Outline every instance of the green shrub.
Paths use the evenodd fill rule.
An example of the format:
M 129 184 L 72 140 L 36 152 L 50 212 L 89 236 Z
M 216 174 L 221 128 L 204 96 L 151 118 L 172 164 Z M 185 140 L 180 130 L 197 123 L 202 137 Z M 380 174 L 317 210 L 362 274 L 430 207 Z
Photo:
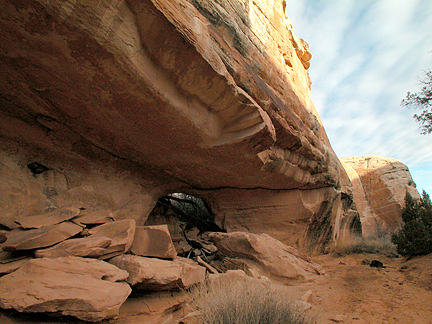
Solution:
M 243 282 L 222 281 L 211 285 L 208 284 L 197 287 L 191 291 L 192 302 L 191 305 L 194 311 L 199 314 L 197 319 L 199 323 L 212 324 L 302 324 L 312 323 L 312 319 L 310 319 L 296 302 L 284 292 L 269 285 Z
M 424 190 L 420 201 L 416 201 L 407 193 L 405 198 L 406 206 L 403 210 L 402 215 L 403 224 L 399 230 L 392 236 L 392 242 L 396 245 L 398 253 L 405 256 L 411 256 L 422 255 L 432 253 L 432 204 L 429 196 Z

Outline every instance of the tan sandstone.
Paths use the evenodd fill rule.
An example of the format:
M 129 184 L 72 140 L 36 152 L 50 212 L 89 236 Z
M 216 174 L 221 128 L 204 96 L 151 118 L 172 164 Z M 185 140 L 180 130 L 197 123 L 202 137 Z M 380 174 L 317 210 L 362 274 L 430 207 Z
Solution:
M 58 224 L 71 219 L 80 214 L 80 209 L 72 207 L 64 207 L 42 214 L 26 216 L 25 218 L 15 220 L 15 222 L 19 224 L 21 228 L 28 229 L 37 228 L 41 228 L 42 226 L 46 226 Z
M 260 271 L 255 276 L 270 274 L 277 279 L 287 282 L 296 280 L 299 281 L 309 281 L 324 273 L 321 266 L 310 261 L 308 257 L 295 249 L 286 245 L 266 234 L 254 234 L 242 232 L 235 232 L 231 233 L 213 233 L 209 234 L 209 238 L 214 242 L 220 252 L 231 257 L 255 261 L 258 266 Z
M 401 162 L 395 159 L 371 155 L 372 156 L 349 157 L 341 159 L 353 185 L 354 191 L 354 199 L 361 218 L 363 230 L 363 234 L 367 236 L 379 234 L 384 231 L 393 232 L 402 222 L 401 214 L 405 204 L 405 197 L 408 192 L 415 199 L 421 199 L 407 166 Z
M 169 290 L 183 288 L 187 288 L 195 284 L 204 282 L 206 274 L 206 269 L 200 266 L 194 262 L 188 259 L 178 257 L 172 261 L 144 257 L 131 255 L 122 255 L 109 260 L 109 262 L 124 270 L 128 271 L 129 275 L 127 281 L 134 289 L 147 290 Z
M 108 253 L 106 248 L 110 246 L 112 242 L 111 238 L 106 237 L 88 236 L 90 237 L 71 239 L 67 240 L 46 249 L 40 249 L 35 251 L 35 256 L 38 258 L 53 258 L 71 256 L 90 257 L 97 258 Z
M 137 226 L 136 228 L 134 240 L 130 250 L 133 254 L 141 256 L 150 257 L 155 257 L 165 259 L 173 259 L 177 254 L 176 250 L 173 244 L 169 230 L 167 225 L 156 225 L 152 226 Z
M 6 242 L 2 244 L 2 249 L 6 251 L 25 250 L 36 249 L 50 246 L 63 241 L 81 232 L 82 228 L 79 226 L 70 222 L 65 222 L 55 225 L 45 226 L 37 229 L 27 230 L 16 229 L 8 233 Z
M 125 219 L 127 220 L 118 221 L 98 226 L 94 228 L 89 231 L 91 237 L 98 237 L 107 238 L 111 239 L 111 243 L 106 247 L 103 255 L 99 256 L 100 259 L 106 259 L 125 253 L 129 250 L 132 245 L 134 238 L 136 226 L 135 220 L 131 219 Z
M 8 309 L 12 308 L 21 312 L 46 312 L 74 316 L 85 321 L 100 321 L 118 316 L 119 309 L 131 292 L 129 285 L 124 282 L 115 282 L 125 280 L 128 276 L 127 272 L 103 261 L 73 257 L 52 259 L 48 258 L 30 260 L 15 272 L 0 278 L 0 307 Z
M 80 225 L 98 225 L 108 223 L 115 221 L 115 219 L 112 213 L 109 209 L 105 209 L 101 210 L 97 210 L 92 212 L 87 213 L 85 212 L 81 212 L 82 216 L 76 217 L 72 221 Z

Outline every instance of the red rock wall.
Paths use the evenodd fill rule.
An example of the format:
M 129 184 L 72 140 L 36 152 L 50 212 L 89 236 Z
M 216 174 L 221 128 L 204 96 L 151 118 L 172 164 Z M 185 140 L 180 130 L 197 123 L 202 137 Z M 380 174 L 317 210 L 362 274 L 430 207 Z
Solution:
M 341 160 L 348 173 L 354 188 L 354 199 L 359 212 L 363 227 L 363 234 L 367 236 L 380 234 L 379 231 L 393 232 L 398 228 L 402 221 L 401 214 L 405 204 L 405 196 L 407 192 L 415 199 L 420 199 L 419 195 L 407 166 L 395 159 L 376 156 L 363 156 L 359 157 L 352 157 L 342 158 Z
M 274 219 L 274 224 L 251 226 L 250 231 L 263 231 L 282 223 L 292 235 L 279 234 L 289 242 L 301 241 L 314 221 L 323 217 L 323 210 L 333 215 L 325 227 L 334 239 L 339 233 L 339 225 L 347 214 L 346 205 L 341 203 L 342 192 L 349 190 L 349 183 L 340 180 L 346 175 L 331 147 L 310 97 L 308 68 L 311 55 L 304 41 L 295 37 L 284 13 L 283 1 L 221 1 L 217 3 L 197 0 L 62 1 L 39 0 L 35 1 L 6 1 L 0 13 L 0 72 L 0 132 L 3 152 L 26 174 L 26 164 L 36 161 L 63 175 L 69 182 L 65 192 L 88 186 L 99 196 L 86 205 L 105 204 L 106 195 L 111 197 L 110 206 L 126 217 L 134 218 L 143 224 L 157 197 L 173 191 L 198 192 L 211 201 L 226 224 L 242 223 L 232 205 L 235 200 L 225 195 L 225 189 L 239 190 L 239 197 L 249 197 L 247 191 L 254 190 L 259 204 L 250 202 L 251 215 L 259 219 Z M 299 190 L 303 192 L 302 207 L 294 208 Z M 125 211 L 135 198 L 139 201 L 128 216 Z M 16 212 L 12 201 L 6 206 Z M 302 226 L 289 227 L 298 221 Z

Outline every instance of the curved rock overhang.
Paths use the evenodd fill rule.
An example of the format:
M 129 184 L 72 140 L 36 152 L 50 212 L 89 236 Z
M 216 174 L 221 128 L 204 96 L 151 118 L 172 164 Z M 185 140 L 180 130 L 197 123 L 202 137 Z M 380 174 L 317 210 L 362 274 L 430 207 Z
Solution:
M 91 161 L 100 165 L 111 165 L 134 174 L 147 187 L 155 186 L 154 195 L 184 187 L 215 199 L 217 190 L 305 190 L 327 188 L 326 202 L 340 197 L 341 169 L 310 98 L 308 69 L 310 56 L 306 43 L 293 35 L 292 28 L 284 14 L 283 1 L 221 1 L 217 3 L 197 0 L 61 1 L 39 0 L 35 1 L 5 1 L 2 5 L 0 42 L 0 90 L 2 147 L 11 149 L 16 145 L 61 167 L 63 161 Z M 315 201 L 306 218 L 318 217 L 321 201 Z

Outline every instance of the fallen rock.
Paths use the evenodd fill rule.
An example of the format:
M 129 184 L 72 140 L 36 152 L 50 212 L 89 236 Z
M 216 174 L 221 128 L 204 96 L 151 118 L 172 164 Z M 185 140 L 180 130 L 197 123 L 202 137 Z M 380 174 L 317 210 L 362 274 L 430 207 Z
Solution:
M 28 261 L 32 259 L 30 257 L 22 259 L 13 261 L 6 263 L 0 263 L 0 276 L 11 273 L 15 271 L 25 264 Z
M 105 209 L 103 210 L 97 210 L 83 215 L 75 218 L 71 221 L 79 225 L 97 225 L 114 222 L 115 220 L 114 216 L 110 210 L 109 209 Z
M 298 301 L 297 300 L 296 304 L 299 308 L 303 312 L 308 310 L 313 308 L 312 304 L 309 303 L 302 300 Z
M 307 303 L 311 303 L 310 302 L 312 298 L 312 294 L 313 294 L 312 290 L 307 290 L 309 291 L 305 292 L 301 298 L 301 300 Z
M 118 316 L 119 309 L 131 292 L 129 285 L 124 282 L 118 282 L 126 279 L 128 275 L 126 271 L 121 270 L 110 264 L 99 260 L 74 257 L 52 259 L 48 258 L 30 260 L 16 271 L 0 278 L 0 307 L 6 309 L 14 309 L 20 312 L 37 312 L 58 313 L 65 315 L 73 316 L 86 321 L 100 321 Z
M 4 243 L 7 239 L 7 232 L 5 231 L 0 231 L 0 244 Z
M 163 259 L 172 259 L 176 257 L 177 253 L 172 241 L 169 230 L 167 225 L 155 225 L 153 226 L 137 226 L 136 228 L 134 240 L 130 250 L 133 254 L 141 256 L 162 258 Z
M 141 294 L 134 294 L 128 298 L 126 302 L 122 306 L 120 312 L 123 316 L 129 316 L 134 318 L 141 315 L 155 316 L 158 317 L 174 311 L 180 309 L 188 299 L 188 296 L 181 291 L 159 291 L 150 293 L 144 292 Z M 165 321 L 155 322 L 151 321 L 150 323 L 175 323 L 173 322 Z M 149 322 L 144 320 L 140 323 L 147 323 Z
M 337 315 L 330 319 L 330 320 L 337 323 L 342 323 L 348 319 L 348 316 L 346 315 Z
M 96 258 L 105 255 L 107 252 L 106 248 L 110 246 L 112 239 L 107 237 L 89 236 L 90 237 L 71 239 L 67 240 L 60 243 L 52 247 L 45 249 L 36 250 L 34 255 L 38 258 L 53 258 L 70 256 L 91 257 Z
M 266 234 L 256 234 L 240 232 L 224 233 L 209 233 L 209 238 L 213 241 L 221 253 L 234 257 L 249 259 L 255 262 L 264 272 L 263 274 L 269 273 L 279 279 L 286 280 L 295 280 L 307 281 L 312 280 L 315 275 L 323 274 L 325 272 L 320 265 L 308 261 L 300 258 L 301 254 L 293 248 L 286 245 Z
M 127 281 L 133 288 L 143 290 L 169 290 L 179 288 L 187 288 L 195 284 L 200 283 L 205 281 L 206 272 L 205 268 L 188 259 L 178 257 L 172 261 L 144 257 L 132 255 L 120 255 L 108 261 L 121 269 L 126 270 L 129 274 Z
M 9 252 L 4 251 L 0 250 L 0 264 L 4 264 L 20 260 L 24 259 L 28 257 L 28 253 L 24 253 L 28 251 Z
M 127 219 L 98 226 L 90 230 L 89 234 L 94 237 L 99 237 L 110 238 L 112 241 L 110 245 L 105 249 L 105 254 L 100 256 L 99 259 L 106 259 L 125 253 L 129 250 L 132 245 L 134 238 L 136 225 L 136 221 L 133 219 Z
M 240 282 L 245 281 L 245 283 L 258 282 L 258 281 L 257 281 L 259 279 L 248 276 L 243 270 L 229 270 L 224 273 L 220 273 L 212 274 L 209 275 L 209 283 L 211 284 L 215 284 L 226 281 L 231 282 Z M 259 281 L 261 283 L 263 283 L 266 281 Z
M 71 219 L 80 214 L 80 209 L 75 207 L 63 207 L 46 213 L 34 215 L 27 216 L 20 218 L 18 218 L 15 222 L 19 224 L 21 228 L 27 229 L 42 228 L 40 227 L 58 224 Z
M 60 224 L 42 227 L 38 229 L 26 230 L 16 229 L 8 233 L 6 242 L 2 244 L 2 249 L 5 251 L 28 250 L 41 248 L 50 246 L 63 241 L 79 233 L 83 229 L 79 226 L 69 222 L 64 222 Z

